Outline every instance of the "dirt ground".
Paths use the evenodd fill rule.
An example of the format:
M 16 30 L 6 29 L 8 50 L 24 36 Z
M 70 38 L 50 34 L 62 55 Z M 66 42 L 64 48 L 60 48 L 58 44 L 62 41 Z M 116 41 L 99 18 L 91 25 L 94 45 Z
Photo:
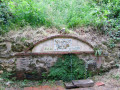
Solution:
M 95 88 L 94 86 L 95 90 L 120 90 L 120 68 L 116 69 L 115 69 L 108 71 L 110 72 L 106 72 L 104 75 L 98 76 L 94 76 L 93 79 L 96 83 L 97 82 L 99 81 L 104 83 L 105 85 L 106 86 L 102 86 L 96 87 L 95 85 Z M 93 90 L 94 90 L 94 89 L 93 88 Z
M 85 88 L 81 88 L 71 89 L 69 90 L 120 90 L 120 68 L 116 69 L 113 69 L 108 72 L 105 73 L 101 75 L 97 75 L 91 78 L 92 79 L 96 82 L 95 83 L 94 87 Z M 97 86 L 96 84 L 97 82 L 101 82 L 105 84 L 102 86 Z
M 101 75 L 97 75 L 93 77 L 89 78 L 95 81 L 95 83 L 94 87 L 84 88 L 66 89 L 69 90 L 120 90 L 120 68 L 116 69 L 113 69 L 108 72 L 104 73 Z M 1 86 L 0 90 L 67 90 L 64 88 L 64 84 L 63 86 L 58 85 L 57 87 L 56 84 L 54 82 L 50 82 L 46 84 L 36 85 L 39 83 L 36 81 L 37 82 L 33 81 L 34 82 L 30 81 L 32 82 L 26 83 L 25 87 L 22 87 L 17 84 L 19 83 L 14 83 L 14 86 L 12 83 L 12 85 L 7 87 L 3 87 Z M 105 84 L 102 86 L 97 86 L 96 84 L 97 82 L 101 82 Z

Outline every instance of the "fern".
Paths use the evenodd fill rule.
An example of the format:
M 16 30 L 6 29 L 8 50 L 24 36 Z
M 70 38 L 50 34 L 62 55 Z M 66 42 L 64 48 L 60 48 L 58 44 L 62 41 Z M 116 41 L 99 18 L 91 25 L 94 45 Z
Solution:
M 59 80 L 68 81 L 79 79 L 81 79 L 85 78 L 85 65 L 84 61 L 80 59 L 75 55 L 63 55 L 62 57 L 58 59 L 58 60 L 52 68 L 51 68 L 49 73 L 48 76 L 49 79 Z

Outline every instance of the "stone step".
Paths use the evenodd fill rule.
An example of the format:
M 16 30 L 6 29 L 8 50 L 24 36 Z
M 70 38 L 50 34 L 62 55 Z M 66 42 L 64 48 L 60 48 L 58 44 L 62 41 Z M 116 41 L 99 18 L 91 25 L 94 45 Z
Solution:
M 72 80 L 73 86 L 80 87 L 84 87 L 82 88 L 89 87 L 93 87 L 94 85 L 94 81 L 90 79 L 85 79 L 87 80 Z

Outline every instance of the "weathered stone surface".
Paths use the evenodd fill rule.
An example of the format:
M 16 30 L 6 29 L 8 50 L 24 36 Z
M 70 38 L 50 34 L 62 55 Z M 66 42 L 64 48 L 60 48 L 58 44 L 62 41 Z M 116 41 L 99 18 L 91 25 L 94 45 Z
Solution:
M 63 81 L 61 80 L 57 81 L 54 83 L 58 86 L 63 86 Z
M 71 82 L 67 83 L 64 83 L 66 89 L 70 89 L 75 88 L 77 87 Z
M 27 56 L 25 56 L 25 59 L 20 59 L 20 58 L 16 56 L 14 58 L 14 54 L 17 52 L 21 52 L 25 50 L 23 49 L 32 46 L 32 48 L 29 48 L 28 53 L 31 53 L 37 46 L 41 46 L 40 50 L 41 49 L 45 49 L 42 51 L 49 52 L 47 51 L 52 51 L 51 49 L 52 47 L 54 52 L 54 47 L 53 49 L 54 44 L 55 43 L 51 43 L 53 46 L 49 45 L 49 42 L 54 42 L 54 40 L 63 41 L 69 40 L 71 39 L 73 43 L 73 46 L 79 45 L 83 48 L 76 47 L 79 49 L 88 50 L 90 49 L 90 47 L 89 45 L 75 38 L 63 38 L 64 40 L 61 39 L 61 37 L 49 38 L 45 38 L 43 41 L 36 44 L 32 44 L 39 41 L 38 36 L 36 39 L 38 40 L 31 39 L 35 41 L 33 41 L 29 42 L 29 40 L 27 41 L 21 42 L 22 37 L 21 39 L 18 35 L 18 39 L 11 38 L 11 40 L 9 43 L 9 38 L 5 39 L 8 41 L 3 40 L 6 38 L 0 38 L 0 66 L 2 67 L 1 71 L 2 70 L 4 69 L 9 71 L 9 69 L 15 70 L 17 68 L 19 70 L 27 71 L 37 70 L 41 72 L 41 71 L 45 70 L 49 70 L 50 67 L 53 66 L 59 56 L 59 55 L 55 54 L 57 55 L 56 57 L 49 55 L 44 54 L 40 56 L 34 55 L 31 56 L 31 54 Z M 103 56 L 101 60 L 105 63 L 102 65 L 105 70 L 110 70 L 116 63 L 117 60 L 118 62 L 120 58 L 120 54 L 119 52 L 120 48 L 119 47 L 120 45 L 118 44 L 115 45 L 116 47 L 112 49 L 111 50 L 108 46 L 107 48 L 107 44 L 103 44 L 99 45 L 102 50 L 103 54 L 102 56 Z M 92 61 L 97 61 L 94 55 L 92 53 L 92 55 L 84 53 L 85 54 L 78 54 L 79 58 L 89 62 L 89 61 L 94 60 Z M 86 39 L 84 37 L 83 40 L 85 40 L 93 45 L 95 44 L 93 43 L 99 44 L 97 43 L 91 39 L 90 38 L 92 37 L 88 36 L 90 37 Z M 93 64 L 90 64 L 87 66 L 91 68 L 87 68 L 91 70 L 95 69 Z M 64 45 L 68 46 L 72 45 L 71 43 L 67 43 Z M 88 45 L 89 49 L 84 48 L 84 44 L 83 46 L 84 43 L 86 48 Z M 99 39 L 96 41 L 102 40 L 98 37 L 95 37 Z M 56 43 L 57 46 L 61 45 L 58 42 L 58 44 Z M 63 48 L 63 51 L 68 49 Z M 75 48 L 70 48 L 76 51 Z M 78 36 L 78 38 L 81 38 L 81 36 Z M 37 48 L 38 52 L 39 54 L 39 50 Z M 108 63 L 105 65 L 106 61 Z M 12 33 L 11 37 L 13 35 Z M 107 40 L 106 38 L 105 42 Z M 45 46 L 44 47 L 44 48 L 41 47 Z M 94 36 L 93 38 L 95 39 Z M 60 50 L 59 48 L 58 51 Z M 97 66 L 98 68 L 98 63 Z M 63 44 L 62 46 L 64 46 Z M 21 55 L 20 57 L 22 57 Z M 116 62 L 113 62 L 114 61 Z
M 12 71 L 12 68 L 7 68 L 7 71 L 10 72 Z
M 12 58 L 7 62 L 12 65 L 15 61 L 15 58 Z
M 87 65 L 86 69 L 90 71 L 92 71 L 96 70 L 97 66 L 96 61 L 94 60 L 90 60 L 86 62 L 86 67 Z
M 115 65 L 115 61 L 111 61 L 110 64 L 111 65 Z
M 21 80 L 25 78 L 25 73 L 21 71 L 18 71 L 16 74 L 17 79 Z
M 72 82 L 74 86 L 81 87 L 90 87 L 94 86 L 94 81 L 89 79 L 85 80 L 73 80 Z
M 120 44 L 116 44 L 115 46 L 120 48 Z
M 1 74 L 4 72 L 1 70 L 0 73 Z
M 20 44 L 14 44 L 11 46 L 12 50 L 12 51 L 16 52 L 20 52 L 24 50 L 24 45 Z
M 24 71 L 30 70 L 31 71 L 35 69 L 35 67 L 37 71 L 38 70 L 40 72 L 45 70 L 46 71 L 51 67 L 52 67 L 57 60 L 58 57 L 54 56 L 51 56 L 46 55 L 42 56 L 37 56 L 31 57 L 33 56 L 25 57 L 21 57 L 17 58 L 16 65 L 17 70 L 21 71 L 22 70 L 26 70 Z
M 11 51 L 11 47 L 12 43 L 10 42 L 3 42 L 1 43 L 0 44 L 0 53 L 4 54 L 10 52 Z

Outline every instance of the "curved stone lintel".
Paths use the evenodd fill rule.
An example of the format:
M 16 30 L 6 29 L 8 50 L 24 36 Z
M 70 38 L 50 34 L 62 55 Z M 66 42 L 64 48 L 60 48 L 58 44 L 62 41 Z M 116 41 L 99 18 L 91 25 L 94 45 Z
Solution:
M 48 37 L 41 40 L 36 43 L 32 46 L 28 48 L 24 51 L 25 53 L 20 54 L 22 53 L 16 54 L 18 55 L 37 55 L 41 54 L 39 55 L 46 54 L 50 54 L 48 55 L 57 54 L 74 54 L 89 53 L 94 53 L 94 50 L 92 45 L 84 40 L 78 37 L 69 35 L 56 35 L 54 36 Z M 54 44 L 55 46 L 54 42 L 55 44 L 54 40 L 61 40 L 59 39 L 63 40 L 67 40 L 71 39 L 72 40 L 72 44 L 71 44 L 73 48 L 70 47 L 71 51 L 67 50 L 69 51 L 64 50 L 62 51 L 55 51 L 54 48 Z M 71 50 L 77 48 L 78 48 L 80 47 L 80 48 L 79 50 L 75 49 L 77 50 Z M 52 48 L 51 52 L 50 50 L 46 50 L 46 49 L 50 49 Z M 48 48 L 44 47 L 46 46 L 48 46 Z M 80 45 L 81 45 L 83 46 L 79 46 Z M 84 47 L 85 46 L 87 47 Z M 43 49 L 44 48 L 44 51 Z

